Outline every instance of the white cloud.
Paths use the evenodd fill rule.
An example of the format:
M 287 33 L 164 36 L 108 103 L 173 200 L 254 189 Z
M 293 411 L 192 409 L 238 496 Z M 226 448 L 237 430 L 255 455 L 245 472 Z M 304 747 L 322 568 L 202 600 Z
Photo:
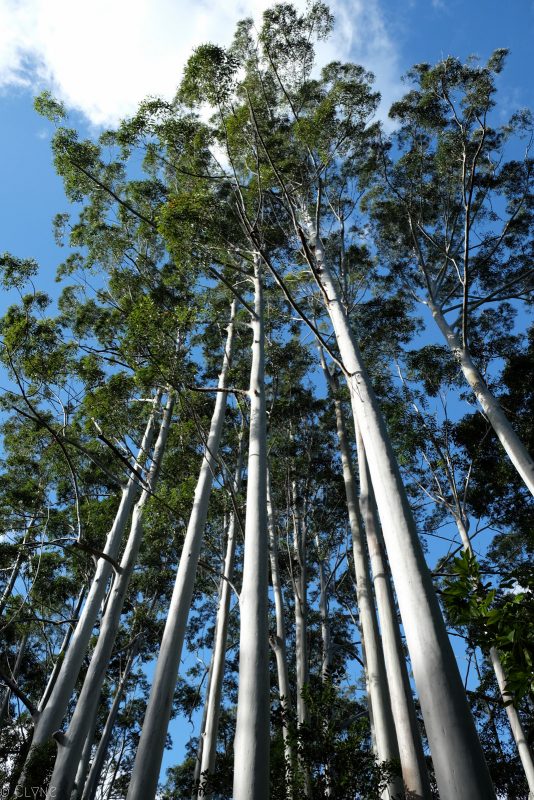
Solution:
M 22 85 L 37 89 L 47 87 L 70 107 L 80 110 L 95 125 L 111 125 L 134 111 L 139 101 L 148 95 L 160 95 L 170 98 L 174 93 L 184 64 L 194 47 L 205 41 L 229 44 L 236 21 L 246 16 L 258 17 L 271 3 L 267 0 L 241 0 L 235 3 L 214 0 L 208 4 L 205 0 L 189 5 L 183 0 L 26 0 L 0 0 L 0 88 Z M 395 48 L 386 29 L 377 0 L 336 0 L 332 4 L 337 21 L 334 38 L 321 49 L 321 60 L 353 58 L 374 72 L 386 103 L 399 93 L 398 68 Z M 297 0 L 296 5 L 303 8 L 305 0 Z

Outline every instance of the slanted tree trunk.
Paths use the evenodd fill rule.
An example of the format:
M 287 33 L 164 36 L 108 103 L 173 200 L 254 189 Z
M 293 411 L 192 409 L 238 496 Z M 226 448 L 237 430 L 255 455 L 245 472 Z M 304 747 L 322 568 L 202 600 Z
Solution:
M 137 652 L 137 648 L 134 644 L 131 648 L 119 682 L 114 697 L 100 740 L 83 789 L 82 800 L 94 800 L 111 737 L 131 668 L 135 659 Z
M 489 800 L 496 797 L 466 697 L 461 678 L 434 589 L 391 443 L 373 388 L 336 285 L 327 265 L 323 245 L 309 216 L 304 214 L 305 228 L 303 232 L 318 285 L 333 326 L 347 381 L 355 423 L 361 431 L 377 503 L 417 688 L 431 750 L 441 800 Z
M 40 704 L 34 728 L 32 743 L 25 763 L 32 758 L 35 748 L 45 742 L 60 728 L 79 674 L 105 593 L 112 569 L 110 562 L 100 557 L 86 601 L 51 689 L 47 686 Z M 104 552 L 113 559 L 117 558 L 121 541 L 138 491 L 138 477 L 132 473 L 123 491 L 119 507 L 112 527 L 107 537 Z M 139 473 L 152 445 L 157 410 L 162 393 L 158 390 L 154 402 L 154 407 L 147 424 L 134 468 L 135 472 Z M 24 785 L 25 768 L 18 782 L 20 786 Z
M 271 580 L 275 610 L 275 622 L 276 626 L 275 635 L 271 637 L 271 646 L 274 652 L 276 661 L 280 700 L 282 711 L 282 732 L 284 743 L 287 793 L 288 797 L 292 797 L 292 784 L 295 759 L 289 736 L 289 722 L 292 708 L 288 666 L 286 638 L 286 629 L 284 613 L 284 602 L 279 568 L 278 553 L 278 539 L 273 508 L 270 475 L 268 471 L 267 480 L 267 507 Z
M 23 537 L 22 542 L 20 542 L 18 552 L 9 578 L 0 599 L 0 617 L 1 617 L 12 593 L 14 587 L 20 573 L 22 562 L 24 558 L 24 548 L 33 534 L 33 528 L 35 521 L 35 517 L 33 517 L 28 524 Z
M 359 510 L 354 476 L 341 404 L 334 395 L 334 405 L 337 435 L 340 447 L 343 475 L 352 539 L 353 553 L 360 627 L 370 705 L 372 712 L 373 730 L 377 757 L 381 762 L 399 759 L 399 752 L 391 705 L 383 652 L 369 573 L 362 521 Z M 389 797 L 393 798 L 402 792 L 402 780 L 393 778 L 388 788 Z M 328 377 L 330 374 L 322 361 Z
M 219 378 L 216 400 L 195 493 L 192 510 L 188 525 L 155 671 L 141 735 L 128 792 L 127 800 L 151 800 L 155 797 L 171 712 L 183 644 L 207 515 L 214 474 L 217 468 L 218 450 L 224 422 L 227 398 L 227 376 L 230 365 L 233 346 L 236 305 L 235 300 L 231 307 L 231 317 L 228 327 L 222 368 Z
M 215 772 L 216 749 L 227 646 L 228 629 L 235 556 L 236 540 L 236 514 L 233 510 L 230 516 L 227 533 L 226 550 L 223 572 L 220 588 L 213 654 L 206 700 L 206 718 L 201 735 L 202 741 L 202 747 L 200 765 L 200 775 L 201 781 Z M 235 495 L 241 487 L 244 437 L 242 430 L 240 436 L 238 459 L 233 482 L 233 491 Z M 199 797 L 210 798 L 212 794 L 200 791 Z
M 506 678 L 498 651 L 495 647 L 490 647 L 489 652 L 489 658 L 493 668 L 514 741 L 524 770 L 531 797 L 534 798 L 534 763 L 528 741 L 523 729 L 517 709 L 513 703 L 513 698 L 506 688 Z M 454 515 L 464 550 L 475 556 L 469 536 L 467 526 L 458 510 Z
M 356 436 L 360 491 L 360 509 L 364 521 L 378 612 L 382 634 L 382 644 L 392 710 L 397 736 L 404 785 L 408 798 L 428 800 L 432 797 L 430 783 L 405 660 L 392 589 L 389 578 L 389 571 L 385 556 L 373 492 L 362 440 L 358 430 Z
M 398 749 L 385 668 L 384 657 L 370 580 L 365 547 L 362 517 L 357 500 L 356 487 L 343 411 L 338 395 L 339 387 L 336 379 L 329 370 L 320 351 L 322 368 L 330 388 L 332 396 L 336 421 L 336 430 L 339 444 L 352 540 L 363 656 L 366 674 L 366 682 L 373 724 L 373 735 L 377 756 L 383 761 L 398 758 Z
M 253 337 L 249 395 L 250 399 L 250 420 L 244 558 L 242 586 L 240 597 L 240 634 L 239 679 L 236 730 L 234 746 L 234 800 L 268 800 L 269 794 L 270 698 L 269 673 L 268 585 L 268 565 L 269 555 L 266 496 L 267 491 L 266 412 L 265 397 L 264 315 L 262 264 L 257 253 L 254 259 L 254 313 L 251 322 Z
M 28 640 L 29 636 L 26 632 L 22 637 L 13 669 L 11 671 L 10 676 L 15 682 L 16 680 L 21 668 Z M 3 722 L 8 712 L 11 695 L 11 689 L 6 686 L 2 699 L 0 707 L 0 729 L 3 725 Z
M 529 490 L 534 496 L 534 461 L 508 419 L 497 399 L 490 390 L 474 361 L 468 348 L 463 346 L 460 338 L 450 326 L 445 318 L 441 309 L 429 295 L 428 304 L 432 314 L 451 352 L 461 368 L 467 382 L 475 395 L 504 449 Z
M 99 636 L 67 731 L 58 740 L 58 752 L 48 792 L 49 800 L 59 797 L 70 798 L 84 746 L 87 740 L 93 741 L 96 715 L 104 680 L 120 625 L 120 621 L 127 590 L 136 562 L 142 539 L 142 520 L 144 508 L 148 499 L 155 489 L 168 437 L 175 400 L 174 392 L 169 392 L 146 484 L 133 511 L 130 532 L 121 561 L 119 574 L 115 578 L 112 589 L 101 624 Z M 75 788 L 78 794 L 82 786 Z

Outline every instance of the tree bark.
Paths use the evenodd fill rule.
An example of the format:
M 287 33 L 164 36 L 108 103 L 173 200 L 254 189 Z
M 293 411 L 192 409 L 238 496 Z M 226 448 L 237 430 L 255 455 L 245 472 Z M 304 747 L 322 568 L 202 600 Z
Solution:
M 58 753 L 50 783 L 48 798 L 54 800 L 58 797 L 70 798 L 85 743 L 94 739 L 94 728 L 102 687 L 120 625 L 121 616 L 126 594 L 136 562 L 142 539 L 142 520 L 144 507 L 156 485 L 168 437 L 175 400 L 174 392 L 170 392 L 166 404 L 145 487 L 133 511 L 130 532 L 120 564 L 120 572 L 115 578 L 113 586 L 101 624 L 99 635 L 74 712 L 66 732 L 58 743 Z
M 399 752 L 385 667 L 384 657 L 369 574 L 362 522 L 358 506 L 354 474 L 351 462 L 346 429 L 340 402 L 334 398 L 337 434 L 339 443 L 345 489 L 352 539 L 357 598 L 362 643 L 369 696 L 369 702 L 372 712 L 374 739 L 376 743 L 376 755 L 381 762 L 399 760 Z M 398 779 L 393 779 L 387 790 L 391 799 L 402 792 L 402 782 Z
M 397 736 L 404 786 L 407 796 L 416 800 L 431 800 L 432 795 L 416 713 L 407 669 L 405 661 L 392 588 L 390 582 L 373 492 L 362 440 L 358 430 L 356 435 L 360 490 L 360 507 L 365 527 L 378 612 L 381 628 L 384 657 L 392 710 Z
M 461 368 L 467 383 L 473 391 L 488 420 L 507 454 L 529 490 L 534 496 L 534 461 L 508 419 L 498 401 L 490 390 L 478 368 L 474 362 L 469 349 L 463 346 L 459 337 L 448 324 L 441 310 L 429 296 L 428 304 L 432 314 L 451 352 Z
M 133 645 L 130 651 L 110 709 L 100 740 L 83 789 L 82 800 L 94 800 L 109 744 L 122 699 L 124 691 L 134 659 L 138 649 Z
M 264 382 L 264 334 L 262 268 L 259 255 L 255 253 L 254 266 L 255 313 L 251 323 L 253 337 L 250 382 L 250 422 L 243 576 L 240 598 L 240 636 L 239 681 L 236 730 L 234 746 L 234 800 L 268 800 L 269 794 L 270 698 L 269 673 L 268 587 L 268 549 L 266 490 L 267 472 L 265 387 Z
M 112 570 L 110 562 L 101 558 L 98 563 L 94 577 L 84 606 L 51 690 L 47 686 L 40 704 L 30 749 L 26 761 L 32 757 L 34 748 L 48 740 L 56 730 L 60 728 L 79 674 L 102 602 L 105 596 L 107 584 Z M 133 473 L 123 491 L 119 507 L 112 527 L 107 537 L 104 552 L 113 559 L 117 558 L 122 537 L 128 521 L 138 490 L 138 480 Z M 161 394 L 158 390 L 154 403 L 154 407 L 146 427 L 135 465 L 135 471 L 139 473 L 152 444 L 156 417 L 156 409 L 159 404 Z M 19 786 L 24 786 L 24 769 L 19 781 Z
M 534 798 L 534 763 L 531 751 L 519 717 L 517 709 L 514 705 L 512 696 L 507 690 L 505 673 L 496 647 L 490 647 L 489 652 L 489 658 L 495 674 L 501 697 L 507 716 L 513 739 L 516 745 L 523 768 L 531 797 Z M 455 512 L 455 520 L 464 549 L 474 556 L 473 550 L 466 525 L 460 514 Z
M 305 215 L 306 239 L 314 264 L 316 279 L 333 326 L 347 381 L 355 423 L 360 428 L 371 475 L 416 683 L 431 749 L 441 800 L 489 800 L 496 797 L 467 701 L 461 678 L 447 633 L 393 450 L 382 415 L 358 346 L 334 281 L 327 266 L 323 246 L 309 217 Z
M 214 474 L 216 470 L 219 445 L 224 422 L 227 398 L 227 391 L 219 391 L 216 396 L 215 405 L 194 498 L 193 507 L 189 521 L 155 671 L 141 735 L 128 792 L 127 800 L 151 800 L 155 797 L 168 727 L 189 611 L 193 594 L 195 577 L 200 554 Z M 233 345 L 236 304 L 234 300 L 231 307 L 231 315 L 218 387 L 225 390 Z
M 282 712 L 282 730 L 286 768 L 286 781 L 288 798 L 292 796 L 292 782 L 295 762 L 295 758 L 289 735 L 289 722 L 292 708 L 288 666 L 284 609 L 284 602 L 279 569 L 278 552 L 278 539 L 273 508 L 270 475 L 268 471 L 267 478 L 267 509 L 271 579 L 275 609 L 275 621 L 276 627 L 275 634 L 271 639 L 271 645 L 275 655 L 277 670 L 279 693 Z
M 228 526 L 225 558 L 221 585 L 215 632 L 215 638 L 210 676 L 206 701 L 206 718 L 202 737 L 203 739 L 200 767 L 200 776 L 201 780 L 215 772 L 216 750 L 227 645 L 229 617 L 232 590 L 231 583 L 233 577 L 236 542 L 236 514 L 232 511 Z M 241 486 L 243 454 L 243 431 L 241 431 L 239 446 L 238 460 L 233 481 L 233 491 L 236 495 Z M 199 792 L 199 797 L 211 798 L 211 793 Z

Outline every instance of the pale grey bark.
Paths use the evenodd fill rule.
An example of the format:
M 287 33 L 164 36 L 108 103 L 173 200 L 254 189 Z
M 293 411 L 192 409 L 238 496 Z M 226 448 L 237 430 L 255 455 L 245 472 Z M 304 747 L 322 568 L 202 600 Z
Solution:
M 497 399 L 490 390 L 480 371 L 476 365 L 468 348 L 464 347 L 460 338 L 448 323 L 441 309 L 432 299 L 429 294 L 428 303 L 431 313 L 448 345 L 451 352 L 460 366 L 467 382 L 474 393 L 484 413 L 495 432 L 508 456 L 531 493 L 534 494 L 534 461 L 508 419 Z
M 310 249 L 314 254 L 315 276 L 334 330 L 348 386 L 355 423 L 360 428 L 368 461 L 415 679 L 433 759 L 441 800 L 490 800 L 495 794 L 471 714 L 460 675 L 434 589 L 388 433 L 367 371 L 336 286 L 326 262 L 323 245 L 308 214 L 303 212 L 305 235 Z
M 100 558 L 84 605 L 58 673 L 55 678 L 51 692 L 47 687 L 41 700 L 27 761 L 32 757 L 34 748 L 46 741 L 60 728 L 79 674 L 105 593 L 112 569 L 110 562 Z M 112 528 L 108 534 L 103 552 L 114 560 L 118 557 L 120 545 L 138 490 L 138 478 L 132 473 L 123 491 L 119 507 Z M 134 468 L 137 473 L 141 472 L 144 461 L 152 446 L 156 416 L 156 411 L 161 394 L 158 390 L 154 403 L 154 407 L 147 424 Z M 18 784 L 24 786 L 24 769 Z
M 404 784 L 407 796 L 416 800 L 430 800 L 432 795 L 416 713 L 398 624 L 393 593 L 389 578 L 389 571 L 385 556 L 376 506 L 361 435 L 358 430 L 356 436 L 360 491 L 360 509 L 364 521 L 379 620 L 381 628 L 384 658 Z
M 189 611 L 193 595 L 194 585 L 204 532 L 214 475 L 217 469 L 218 450 L 224 422 L 227 398 L 227 391 L 218 391 L 195 493 L 192 510 L 184 542 L 155 672 L 129 788 L 127 800 L 151 800 L 155 797 L 176 684 Z M 233 345 L 236 303 L 232 302 L 231 317 L 228 327 L 222 368 L 219 378 L 218 389 L 226 389 Z
M 48 701 L 48 697 L 52 691 L 60 673 L 63 653 L 67 651 L 76 626 L 85 597 L 87 587 L 83 586 L 78 596 L 75 608 L 73 612 L 73 618 L 68 627 L 56 657 L 54 666 L 41 699 L 41 705 L 45 706 Z
M 58 742 L 58 752 L 47 797 L 52 800 L 58 797 L 70 798 L 85 744 L 93 740 L 96 715 L 103 684 L 119 628 L 122 611 L 127 591 L 136 562 L 142 539 L 142 518 L 146 502 L 155 489 L 169 433 L 175 400 L 174 392 L 170 392 L 166 404 L 145 486 L 133 511 L 129 535 L 121 560 L 119 573 L 115 579 L 101 624 L 98 638 L 68 729 Z M 85 771 L 80 776 L 82 781 L 85 777 Z M 75 787 L 78 793 L 81 787 Z
M 92 763 L 83 789 L 82 800 L 94 800 L 113 730 L 123 696 L 124 690 L 138 649 L 134 645 L 130 650 L 123 672 L 116 690 L 114 698 Z
M 351 461 L 346 429 L 340 402 L 334 397 L 334 407 L 336 419 L 336 427 L 340 450 L 345 490 L 352 540 L 357 599 L 362 646 L 365 655 L 366 675 L 369 697 L 369 703 L 372 710 L 373 729 L 377 757 L 382 762 L 400 759 L 395 726 L 393 718 L 384 658 L 369 572 L 362 521 L 359 511 L 354 474 Z M 386 790 L 392 799 L 402 792 L 402 780 L 393 779 Z
M 315 540 L 317 552 L 317 561 L 319 577 L 319 612 L 321 624 L 322 657 L 321 662 L 321 675 L 323 682 L 328 680 L 330 674 L 332 658 L 331 647 L 331 634 L 329 616 L 329 610 L 327 586 L 327 581 L 325 573 L 324 560 L 321 555 L 321 543 L 317 534 Z
M 491 647 L 489 651 L 489 658 L 493 668 L 511 731 L 522 764 L 530 794 L 534 799 L 534 763 L 531 750 L 520 720 L 517 709 L 513 703 L 513 698 L 506 686 L 506 678 L 497 648 Z M 464 550 L 475 556 L 469 536 L 467 526 L 461 513 L 457 509 L 454 513 L 455 520 L 462 542 Z
M 227 533 L 226 548 L 222 579 L 220 587 L 213 654 L 210 672 L 210 677 L 205 705 L 206 715 L 202 733 L 202 748 L 200 764 L 200 772 L 201 780 L 215 772 L 216 749 L 227 646 L 228 630 L 230 608 L 236 544 L 236 514 L 233 510 L 230 516 Z M 243 448 L 244 436 L 241 430 L 237 464 L 232 487 L 234 495 L 240 490 L 242 477 Z M 204 791 L 198 795 L 209 799 L 212 795 Z
M 254 314 L 251 321 L 253 337 L 249 395 L 250 399 L 250 421 L 244 557 L 242 587 L 240 597 L 240 634 L 239 679 L 236 731 L 234 746 L 234 800 L 268 800 L 269 794 L 270 698 L 269 673 L 268 587 L 268 569 L 269 553 L 266 498 L 267 490 L 266 415 L 264 375 L 265 370 L 264 341 L 264 310 L 261 258 L 256 253 L 254 261 Z
M 295 630 L 296 686 L 297 694 L 296 701 L 297 721 L 300 726 L 308 721 L 308 712 L 307 705 L 303 692 L 309 681 L 309 663 L 307 637 L 307 617 L 308 613 L 307 592 L 307 553 L 306 526 L 304 516 L 304 502 L 299 492 L 297 481 L 293 479 L 291 489 L 293 524 L 293 565 L 292 581 L 294 596 Z
M 275 634 L 271 638 L 271 645 L 275 655 L 280 700 L 282 711 L 282 730 L 286 768 L 286 778 L 288 797 L 291 797 L 291 785 L 294 768 L 295 759 L 289 736 L 289 729 L 288 725 L 292 707 L 288 665 L 284 608 L 284 601 L 279 568 L 278 551 L 278 538 L 272 500 L 270 473 L 268 471 L 267 480 L 267 508 L 271 580 L 275 610 Z

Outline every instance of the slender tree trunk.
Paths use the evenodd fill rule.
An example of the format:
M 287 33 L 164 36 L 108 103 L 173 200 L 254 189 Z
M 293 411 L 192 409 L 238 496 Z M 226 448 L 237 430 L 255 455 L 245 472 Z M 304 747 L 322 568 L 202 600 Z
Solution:
M 133 645 L 130 651 L 109 712 L 88 776 L 83 789 L 82 800 L 94 800 L 109 744 L 122 699 L 125 688 L 133 662 L 137 653 L 137 648 Z
M 99 559 L 96 571 L 84 606 L 57 676 L 50 692 L 46 689 L 40 705 L 30 750 L 27 759 L 31 759 L 34 748 L 46 741 L 60 728 L 80 671 L 100 608 L 105 595 L 112 568 L 111 564 L 105 559 Z M 106 541 L 104 552 L 113 559 L 117 558 L 122 537 L 128 521 L 138 490 L 138 479 L 132 474 L 123 490 L 120 504 L 112 527 Z M 139 473 L 152 444 L 157 409 L 161 394 L 158 390 L 154 403 L 154 408 L 147 424 L 135 466 L 135 471 Z M 24 770 L 18 783 L 23 786 Z
M 154 451 L 152 463 L 146 481 L 147 485 L 143 490 L 133 512 L 130 532 L 120 564 L 120 572 L 115 578 L 114 584 L 100 628 L 100 632 L 75 709 L 66 733 L 58 740 L 58 752 L 48 794 L 49 800 L 61 797 L 69 798 L 74 782 L 86 740 L 93 741 L 96 716 L 94 711 L 99 705 L 102 687 L 120 625 L 120 621 L 127 590 L 136 562 L 142 539 L 142 520 L 144 508 L 148 499 L 155 488 L 166 446 L 175 400 L 174 392 L 170 392 L 167 401 Z
M 268 800 L 269 794 L 270 699 L 269 670 L 268 579 L 267 486 L 266 415 L 264 376 L 265 368 L 262 269 L 260 259 L 256 253 L 254 261 L 255 312 L 251 324 L 253 334 L 252 359 L 250 378 L 250 423 L 243 578 L 240 599 L 240 637 L 239 682 L 236 729 L 234 748 L 234 800 Z
M 307 638 L 307 555 L 306 529 L 303 511 L 303 500 L 298 491 L 297 481 L 293 479 L 291 490 L 293 510 L 293 536 L 294 572 L 292 579 L 294 594 L 295 620 L 295 644 L 297 696 L 296 700 L 297 716 L 297 721 L 300 726 L 308 721 L 308 711 L 303 692 L 309 681 L 309 664 Z
M 362 521 L 359 511 L 354 476 L 343 415 L 340 402 L 334 400 L 337 434 L 339 440 L 344 482 L 352 539 L 357 598 L 362 643 L 365 659 L 370 704 L 372 711 L 372 715 L 377 758 L 381 761 L 389 761 L 399 759 L 399 752 L 386 673 L 384 658 L 368 567 Z M 389 796 L 393 798 L 402 792 L 402 782 L 398 779 L 392 781 L 388 788 Z
M 275 655 L 277 670 L 279 692 L 282 711 L 282 732 L 284 743 L 287 793 L 288 797 L 292 797 L 292 784 L 295 762 L 295 758 L 289 737 L 289 722 L 291 714 L 291 695 L 288 666 L 286 639 L 286 630 L 284 612 L 284 602 L 279 569 L 278 552 L 278 538 L 274 515 L 272 500 L 270 473 L 268 471 L 267 480 L 267 511 L 270 553 L 270 562 L 271 578 L 275 611 L 275 620 L 276 628 L 274 637 L 271 637 L 271 645 Z
M 236 518 L 235 511 L 231 512 L 227 534 L 226 550 L 216 623 L 214 648 L 206 702 L 206 718 L 203 730 L 203 739 L 200 775 L 202 780 L 214 774 L 215 770 L 216 750 L 227 645 L 229 617 L 232 590 L 231 583 L 233 578 L 236 542 Z M 238 459 L 233 482 L 233 493 L 237 493 L 241 487 L 242 473 L 244 433 L 242 429 L 240 436 Z M 211 798 L 211 793 L 199 792 L 199 797 Z
M 29 635 L 26 633 L 22 637 L 13 669 L 11 672 L 11 676 L 16 682 L 21 667 L 24 656 Z M 8 686 L 6 688 L 0 706 L 0 729 L 3 725 L 3 722 L 8 712 L 11 695 L 11 691 Z
M 323 682 L 327 681 L 330 675 L 331 667 L 331 635 L 329 617 L 327 586 L 324 565 L 324 560 L 321 556 L 321 547 L 318 534 L 315 539 L 318 556 L 317 560 L 319 577 L 319 611 L 321 623 L 322 656 L 321 667 L 321 676 Z
M 75 775 L 74 788 L 70 796 L 70 800 L 80 800 L 81 795 L 84 788 L 86 778 L 89 767 L 94 741 L 94 736 L 87 736 L 84 743 L 82 752 Z M 93 732 L 97 726 L 98 710 L 98 705 L 95 705 L 90 712 L 90 719 L 88 723 L 88 729 Z
M 396 729 L 403 779 L 408 798 L 428 800 L 432 797 L 430 783 L 405 660 L 395 607 L 395 603 L 383 546 L 377 512 L 361 435 L 358 430 L 356 435 L 360 490 L 360 509 L 364 520 L 379 619 L 381 625 L 383 650 L 393 716 Z
M 513 703 L 513 698 L 506 688 L 506 680 L 504 670 L 496 647 L 490 647 L 489 652 L 489 659 L 493 668 L 514 741 L 524 770 L 530 794 L 534 799 L 534 763 L 531 751 L 519 717 L 517 709 Z M 474 556 L 473 551 L 466 524 L 460 514 L 456 512 L 455 517 L 456 523 L 464 549 Z
M 71 639 L 73 635 L 78 622 L 80 613 L 84 600 L 86 592 L 86 586 L 83 586 L 79 594 L 73 614 L 73 621 L 69 624 L 58 653 L 56 657 L 54 666 L 41 700 L 41 705 L 45 706 L 58 678 L 61 669 L 63 653 L 67 651 Z
M 459 364 L 466 380 L 476 397 L 508 456 L 530 491 L 534 496 L 534 461 L 521 440 L 516 433 L 498 401 L 488 387 L 482 375 L 473 360 L 468 348 L 463 347 L 459 337 L 448 324 L 440 308 L 429 298 L 428 304 L 434 318 L 453 355 Z
M 217 468 L 218 450 L 224 422 L 227 398 L 227 391 L 218 391 L 216 395 L 216 400 L 189 521 L 154 676 L 128 793 L 127 800 L 152 800 L 156 794 L 158 781 L 170 717 L 190 605 L 192 600 L 197 567 L 200 554 L 214 474 Z M 218 389 L 226 389 L 233 345 L 236 305 L 233 301 L 221 373 L 219 377 Z
M 306 220 L 308 246 L 314 253 L 317 281 L 333 326 L 349 389 L 355 424 L 360 428 L 373 484 L 417 688 L 431 750 L 441 800 L 490 800 L 495 794 L 471 714 L 460 675 L 434 589 L 388 433 L 366 369 L 337 289 L 326 263 L 323 246 L 308 216 Z
M 0 617 L 1 617 L 8 602 L 20 572 L 21 565 L 24 558 L 24 547 L 27 543 L 33 531 L 33 527 L 35 520 L 34 516 L 30 521 L 27 527 L 22 541 L 19 545 L 19 550 L 8 581 L 0 599 Z

